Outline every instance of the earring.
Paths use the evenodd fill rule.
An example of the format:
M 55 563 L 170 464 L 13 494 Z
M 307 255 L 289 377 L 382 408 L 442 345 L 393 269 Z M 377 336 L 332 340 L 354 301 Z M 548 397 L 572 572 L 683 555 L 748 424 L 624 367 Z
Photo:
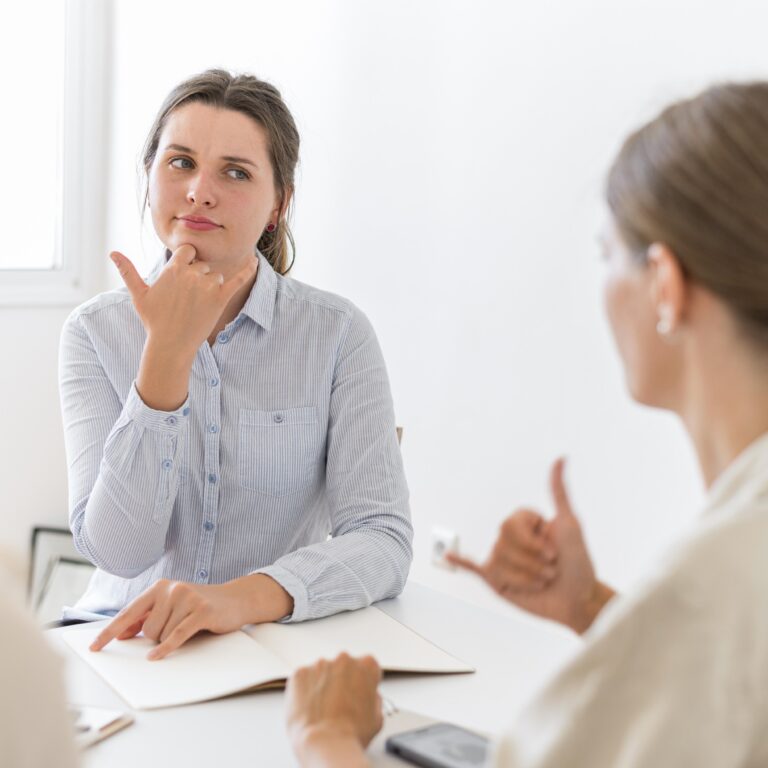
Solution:
M 269 223 L 266 228 L 266 231 L 271 234 L 275 231 L 277 227 L 274 223 Z
M 669 337 L 673 330 L 671 310 L 668 306 L 663 306 L 659 308 L 659 319 L 656 326 L 657 333 L 663 337 Z

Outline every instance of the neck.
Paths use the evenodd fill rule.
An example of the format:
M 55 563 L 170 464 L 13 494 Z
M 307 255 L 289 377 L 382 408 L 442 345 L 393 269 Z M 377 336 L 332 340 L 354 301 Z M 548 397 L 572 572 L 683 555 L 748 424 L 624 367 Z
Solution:
M 209 337 L 209 343 L 213 343 L 219 332 L 239 314 L 249 297 L 255 283 L 258 278 L 258 269 L 255 276 L 241 288 L 234 295 L 225 308 L 211 333 Z M 230 267 L 214 267 L 223 274 L 225 281 L 230 279 L 245 266 L 245 261 Z
M 676 409 L 692 440 L 707 489 L 735 458 L 752 442 L 768 431 L 768 363 L 765 355 L 739 344 L 720 354 L 711 355 L 690 369 L 683 384 L 682 406 Z

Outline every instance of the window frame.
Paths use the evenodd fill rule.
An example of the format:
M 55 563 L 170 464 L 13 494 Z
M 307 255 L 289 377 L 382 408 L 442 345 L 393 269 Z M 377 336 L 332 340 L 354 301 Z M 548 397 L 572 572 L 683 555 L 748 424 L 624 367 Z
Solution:
M 55 266 L 48 269 L 0 269 L 0 307 L 73 305 L 81 302 L 97 291 L 102 282 L 107 209 L 108 175 L 105 170 L 108 166 L 109 95 L 108 86 L 111 73 L 112 0 L 66 0 L 65 13 L 64 77 L 61 116 L 59 179 L 60 196 L 55 241 Z

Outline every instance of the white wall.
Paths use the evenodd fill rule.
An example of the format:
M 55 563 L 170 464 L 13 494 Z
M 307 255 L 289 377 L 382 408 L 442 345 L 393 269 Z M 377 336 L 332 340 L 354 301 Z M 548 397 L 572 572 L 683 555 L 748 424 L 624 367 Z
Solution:
M 602 274 L 595 239 L 601 220 L 601 185 L 604 172 L 623 135 L 670 100 L 718 78 L 768 76 L 768 52 L 763 41 L 768 9 L 756 2 L 553 0 L 535 3 L 421 1 L 285 0 L 279 3 L 118 0 L 115 27 L 109 244 L 147 263 L 155 255 L 151 236 L 139 236 L 136 164 L 145 133 L 163 96 L 179 79 L 210 65 L 252 71 L 280 86 L 298 121 L 303 141 L 295 226 L 299 249 L 295 277 L 351 298 L 371 316 L 388 360 L 417 528 L 415 578 L 479 601 L 486 598 L 470 578 L 437 571 L 428 564 L 428 534 L 435 523 L 459 530 L 467 550 L 479 555 L 487 549 L 503 516 L 518 503 L 549 505 L 545 481 L 549 462 L 561 452 L 569 455 L 572 494 L 584 520 L 600 573 L 624 588 L 694 515 L 701 494 L 691 453 L 675 420 L 630 404 L 602 316 L 600 285 Z M 5 347 L 22 359 L 22 376 L 3 374 L 0 393 L 23 449 L 4 443 L 3 470 L 9 470 L 14 525 L 0 533 L 0 541 L 62 506 L 65 494 L 57 413 L 50 384 L 54 328 L 62 318 L 5 312 Z M 28 347 L 16 334 L 28 320 L 31 327 Z M 36 440 L 24 434 L 31 422 L 36 424 Z

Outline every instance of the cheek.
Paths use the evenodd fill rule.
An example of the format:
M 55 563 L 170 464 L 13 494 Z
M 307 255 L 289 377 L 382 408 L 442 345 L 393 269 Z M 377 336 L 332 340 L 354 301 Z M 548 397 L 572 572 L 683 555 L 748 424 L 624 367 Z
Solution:
M 622 362 L 627 386 L 633 398 L 639 402 L 651 405 L 657 404 L 658 398 L 659 377 L 661 365 L 659 343 L 655 329 L 655 319 L 650 304 L 646 299 L 647 293 L 643 286 L 627 278 L 609 278 L 605 284 L 604 293 L 605 308 L 618 352 Z
M 148 199 L 150 210 L 152 214 L 153 221 L 157 222 L 158 216 L 165 208 L 167 204 L 167 192 L 163 183 L 158 174 L 151 172 L 148 181 Z
M 603 291 L 604 306 L 613 337 L 617 344 L 620 353 L 623 359 L 626 343 L 626 328 L 628 309 L 628 296 L 621 280 L 614 277 L 607 277 Z
M 233 215 L 233 221 L 237 223 L 237 228 L 245 240 L 255 243 L 258 239 L 269 221 L 274 204 L 274 199 L 267 195 L 248 193 L 241 193 L 232 195 L 230 209 Z
M 638 399 L 642 399 L 647 366 L 647 334 L 644 329 L 645 323 L 642 307 L 635 290 L 627 279 L 614 277 L 607 280 L 604 289 L 604 301 L 606 313 L 617 349 L 623 365 L 626 381 L 632 395 Z

